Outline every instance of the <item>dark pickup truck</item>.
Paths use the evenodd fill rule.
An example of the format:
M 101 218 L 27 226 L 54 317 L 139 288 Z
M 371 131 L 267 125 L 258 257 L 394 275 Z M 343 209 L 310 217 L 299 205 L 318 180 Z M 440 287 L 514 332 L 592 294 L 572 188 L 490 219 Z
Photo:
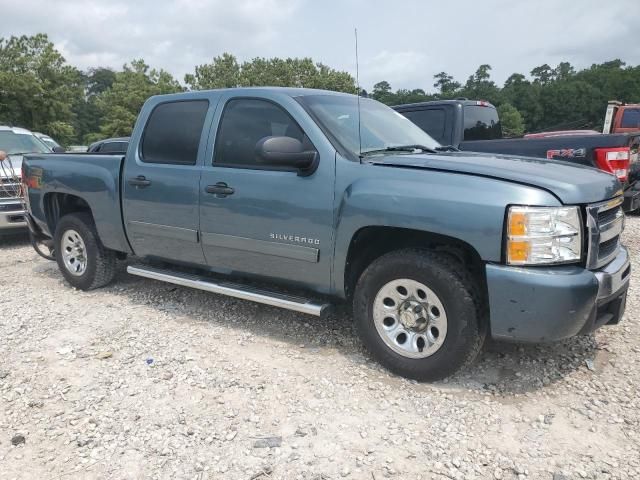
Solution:
M 640 143 L 640 134 L 617 134 L 553 135 L 524 138 L 502 138 L 502 129 L 496 108 L 488 102 L 482 101 L 460 99 L 426 102 L 394 106 L 393 108 L 408 118 L 436 140 L 443 145 L 450 145 L 464 151 L 483 152 L 543 158 L 551 160 L 560 160 L 593 167 L 615 175 L 624 185 L 624 211 L 631 211 L 640 209 L 640 163 L 638 159 Z
M 630 276 L 629 255 L 621 240 L 624 222 L 621 185 L 615 177 L 590 168 L 560 162 L 550 169 L 548 160 L 448 151 L 403 116 L 376 101 L 345 94 L 307 89 L 248 88 L 194 92 L 153 97 L 143 105 L 125 155 L 85 154 L 28 155 L 22 166 L 29 225 L 36 241 L 53 243 L 58 267 L 68 283 L 79 289 L 98 288 L 114 279 L 117 258 L 138 257 L 126 267 L 131 274 L 320 316 L 332 302 L 351 302 L 356 328 L 364 343 L 382 364 L 407 377 L 432 380 L 452 373 L 475 356 L 488 333 L 494 338 L 534 342 L 551 341 L 589 332 L 605 324 L 617 324 L 623 315 Z

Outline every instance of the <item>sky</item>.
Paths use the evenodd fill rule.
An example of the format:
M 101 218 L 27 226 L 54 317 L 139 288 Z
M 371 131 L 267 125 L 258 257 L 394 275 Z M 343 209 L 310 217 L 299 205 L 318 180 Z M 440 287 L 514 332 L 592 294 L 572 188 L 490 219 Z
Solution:
M 567 60 L 579 69 L 618 57 L 632 65 L 640 64 L 640 11 L 638 0 L 458 0 L 454 1 L 408 0 L 384 1 L 374 0 L 187 0 L 0 0 L 0 36 L 46 33 L 70 63 L 82 69 L 100 66 L 119 68 L 134 58 L 142 58 L 153 67 L 166 69 L 183 82 L 185 73 L 225 52 L 233 53 L 242 61 L 257 57 L 310 57 L 331 67 L 355 74 L 354 28 L 358 29 L 360 85 L 369 90 L 378 81 L 387 80 L 393 88 L 420 88 L 433 92 L 433 75 L 444 70 L 462 83 L 482 64 L 491 64 L 493 80 L 502 83 L 513 72 L 527 74 L 536 66 L 546 63 L 552 66 Z

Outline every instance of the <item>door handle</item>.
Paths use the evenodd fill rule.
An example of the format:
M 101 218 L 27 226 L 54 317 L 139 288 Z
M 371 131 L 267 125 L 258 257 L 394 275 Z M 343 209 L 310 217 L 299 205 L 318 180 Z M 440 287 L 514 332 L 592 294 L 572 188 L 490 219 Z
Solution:
M 142 175 L 138 175 L 137 177 L 130 178 L 128 181 L 129 184 L 133 186 L 143 188 L 151 185 L 151 181 L 146 179 L 146 177 Z
M 214 185 L 208 185 L 205 190 L 207 193 L 214 194 L 218 197 L 222 198 L 233 194 L 235 190 L 227 185 L 227 184 L 223 182 L 219 182 Z

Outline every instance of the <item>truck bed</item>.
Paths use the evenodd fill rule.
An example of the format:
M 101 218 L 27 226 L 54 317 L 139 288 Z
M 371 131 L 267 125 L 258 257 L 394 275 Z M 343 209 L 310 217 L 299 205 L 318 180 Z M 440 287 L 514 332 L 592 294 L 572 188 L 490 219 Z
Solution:
M 512 154 L 569 161 L 589 166 L 595 166 L 595 160 L 593 152 L 594 148 L 620 147 L 636 145 L 640 142 L 640 135 L 615 134 L 613 135 L 591 135 L 567 136 L 543 138 L 522 138 L 487 140 L 465 141 L 460 143 L 460 150 L 483 152 Z
M 38 228 L 50 238 L 54 235 L 47 224 L 45 211 L 53 211 L 54 215 L 61 216 L 65 214 L 65 206 L 73 202 L 81 202 L 87 205 L 93 213 L 98 232 L 103 243 L 107 247 L 118 251 L 131 252 L 123 226 L 120 201 L 121 186 L 120 177 L 124 156 L 99 154 L 54 154 L 33 154 L 25 156 L 22 169 L 28 190 L 27 194 L 30 204 L 31 215 Z

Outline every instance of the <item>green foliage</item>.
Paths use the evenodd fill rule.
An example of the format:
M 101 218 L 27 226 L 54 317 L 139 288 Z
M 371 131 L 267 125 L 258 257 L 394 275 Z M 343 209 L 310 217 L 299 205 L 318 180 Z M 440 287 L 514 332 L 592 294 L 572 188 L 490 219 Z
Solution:
M 24 36 L 5 39 L 0 37 L 0 123 L 23 126 L 52 135 L 64 144 L 73 138 L 73 124 L 75 117 L 72 107 L 74 100 L 82 96 L 82 74 L 76 69 L 66 64 L 65 60 L 43 33 L 30 37 Z
M 433 76 L 436 81 L 433 85 L 438 90 L 441 98 L 450 98 L 455 97 L 457 93 L 462 86 L 460 83 L 455 81 L 454 78 L 443 71 Z
M 112 85 L 97 96 L 95 103 L 102 117 L 102 121 L 99 132 L 101 137 L 114 137 L 130 135 L 141 107 L 148 98 L 154 95 L 158 95 L 179 92 L 185 90 L 167 71 L 152 69 L 141 59 L 132 61 L 129 65 L 125 64 L 122 71 L 116 73 Z M 88 136 L 89 141 L 96 136 Z
M 166 71 L 153 69 L 142 60 L 135 60 L 118 71 L 98 66 L 83 73 L 68 63 L 44 33 L 31 36 L 0 38 L 0 124 L 10 124 L 49 134 L 63 144 L 84 143 L 107 137 L 129 135 L 142 105 L 150 96 L 183 91 L 184 87 Z M 491 65 L 481 64 L 464 84 L 444 71 L 434 75 L 433 92 L 420 88 L 394 90 L 388 81 L 377 82 L 370 93 L 371 97 L 389 105 L 462 97 L 489 101 L 498 107 L 506 135 L 520 135 L 526 131 L 572 128 L 601 128 L 607 101 L 614 99 L 630 103 L 640 103 L 640 66 L 628 66 L 619 58 L 578 71 L 569 62 L 561 62 L 555 67 L 545 64 L 532 68 L 529 78 L 520 73 L 513 73 L 500 88 L 491 78 Z M 306 58 L 256 58 L 241 63 L 233 54 L 224 53 L 207 64 L 196 66 L 194 72 L 186 75 L 183 82 L 192 90 L 246 86 L 282 86 L 315 88 L 356 93 L 354 76 Z M 360 94 L 366 96 L 368 92 L 361 90 Z
M 240 64 L 234 56 L 225 52 L 222 56 L 215 57 L 212 63 L 196 66 L 194 73 L 185 75 L 185 83 L 193 90 L 234 87 L 267 86 L 299 87 L 323 89 L 346 92 L 355 93 L 356 89 L 354 78 L 348 73 L 335 70 L 321 63 L 315 63 L 309 58 L 257 58 Z
M 382 81 L 374 85 L 372 97 L 389 105 L 461 97 L 490 101 L 509 116 L 509 120 L 504 121 L 508 135 L 519 135 L 525 132 L 558 129 L 601 128 L 608 100 L 616 99 L 628 103 L 640 103 L 640 66 L 629 67 L 618 59 L 600 64 L 594 64 L 590 68 L 578 71 L 568 62 L 562 62 L 555 67 L 545 64 L 531 69 L 530 80 L 523 74 L 514 73 L 505 82 L 502 88 L 491 80 L 491 66 L 486 64 L 480 66 L 463 86 L 445 71 L 434 75 L 436 93 L 432 96 L 418 89 L 412 91 L 416 94 L 408 95 L 409 90 L 401 89 L 394 92 L 388 82 Z
M 499 117 L 501 120 L 503 136 L 508 137 L 518 137 L 523 135 L 525 131 L 524 121 L 522 116 L 518 110 L 512 105 L 508 103 L 503 103 L 497 108 Z

